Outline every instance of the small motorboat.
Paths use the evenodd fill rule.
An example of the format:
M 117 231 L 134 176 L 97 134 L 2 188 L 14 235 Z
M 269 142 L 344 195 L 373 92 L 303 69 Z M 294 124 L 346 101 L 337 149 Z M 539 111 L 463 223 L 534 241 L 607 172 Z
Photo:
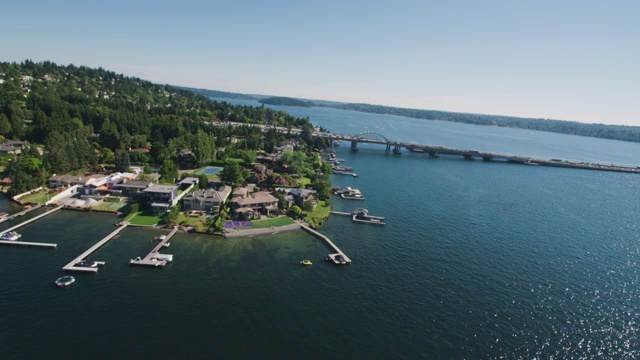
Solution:
M 307 259 L 300 261 L 300 264 L 307 266 L 314 264 L 309 260 L 305 260 Z
M 132 259 L 128 262 L 131 264 L 132 264 L 142 261 L 142 258 L 139 256 L 134 259 Z
M 59 278 L 55 281 L 55 285 L 62 288 L 69 286 L 75 282 L 75 278 L 72 276 L 64 276 Z
M 167 235 L 163 235 L 165 234 L 158 236 L 153 239 L 156 240 L 162 241 L 166 239 Z
M 19 239 L 22 235 L 12 231 L 10 232 L 6 232 L 1 234 L 0 236 L 0 240 L 4 240 L 15 241 Z
M 162 243 L 162 247 L 167 248 L 171 245 L 169 244 L 171 243 L 167 242 L 163 244 Z

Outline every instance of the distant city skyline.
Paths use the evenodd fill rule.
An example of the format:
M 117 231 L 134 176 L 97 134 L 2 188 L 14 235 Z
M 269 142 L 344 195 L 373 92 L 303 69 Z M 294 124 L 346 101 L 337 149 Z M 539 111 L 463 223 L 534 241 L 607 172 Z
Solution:
M 20 62 L 28 59 L 103 68 L 158 83 L 239 93 L 374 104 L 397 107 L 640 126 L 640 1 L 429 1 L 407 0 L 299 2 L 291 1 L 116 1 L 93 3 L 74 1 L 41 2 L 0 0 L 3 10 L 0 14 L 3 30 L 0 34 L 1 61 Z

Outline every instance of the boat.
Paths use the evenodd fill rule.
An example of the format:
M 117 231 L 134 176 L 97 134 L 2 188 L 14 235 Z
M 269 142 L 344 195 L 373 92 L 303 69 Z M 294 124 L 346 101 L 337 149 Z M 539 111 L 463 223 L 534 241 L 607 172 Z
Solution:
M 167 235 L 163 235 L 165 234 L 158 236 L 153 239 L 156 240 L 162 241 L 166 239 Z
M 74 264 L 74 266 L 83 267 L 89 267 L 94 268 L 98 266 L 98 263 L 94 261 L 90 261 L 82 260 L 84 261 L 80 261 Z
M 59 287 L 64 288 L 74 283 L 75 282 L 75 278 L 72 276 L 64 276 L 59 278 L 55 281 L 55 285 Z
M 162 243 L 162 247 L 167 248 L 171 245 L 169 244 L 171 243 L 167 242 L 163 244 Z
M 359 200 L 364 200 L 364 198 L 359 189 L 351 189 L 342 193 L 341 192 L 340 197 L 344 199 Z
M 300 264 L 307 266 L 312 265 L 312 262 L 309 260 L 305 260 L 307 259 L 300 261 Z
M 131 259 L 129 263 L 132 264 L 142 261 L 141 257 L 139 255 L 137 258 L 133 259 Z
M 350 174 L 354 177 L 358 177 L 358 174 L 354 173 Z
M 22 235 L 17 233 L 18 232 L 5 232 L 0 235 L 0 240 L 5 240 L 14 241 L 19 239 Z

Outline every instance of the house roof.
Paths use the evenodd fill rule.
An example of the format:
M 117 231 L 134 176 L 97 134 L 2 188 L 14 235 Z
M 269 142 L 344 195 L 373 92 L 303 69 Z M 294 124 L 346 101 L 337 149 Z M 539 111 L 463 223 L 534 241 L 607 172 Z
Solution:
M 152 185 L 142 191 L 149 193 L 171 193 L 178 188 L 176 187 L 178 186 L 164 185 Z
M 257 192 L 250 195 L 246 197 L 233 200 L 233 202 L 237 203 L 240 207 L 264 203 L 269 203 L 278 202 L 278 198 L 275 197 L 267 192 L 261 191 L 263 192 Z
M 183 185 L 183 184 L 188 185 L 189 185 L 200 182 L 199 181 L 199 178 L 193 177 L 186 177 L 178 184 Z

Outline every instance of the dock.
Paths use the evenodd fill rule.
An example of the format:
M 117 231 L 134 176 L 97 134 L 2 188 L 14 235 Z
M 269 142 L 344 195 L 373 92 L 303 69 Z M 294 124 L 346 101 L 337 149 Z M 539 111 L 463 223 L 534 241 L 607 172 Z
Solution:
M 7 221 L 10 221 L 17 217 L 25 215 L 27 213 L 37 209 L 43 206 L 43 204 L 39 204 L 27 209 L 26 209 L 14 214 L 5 216 L 4 218 L 0 219 L 0 223 Z
M 138 257 L 138 258 L 130 260 L 129 264 L 134 265 L 150 266 L 159 267 L 163 267 L 169 262 L 173 262 L 173 255 L 169 254 L 161 254 L 158 252 L 169 240 L 178 231 L 178 227 L 174 227 L 172 231 L 165 237 L 153 248 L 149 254 L 143 258 Z
M 49 243 L 29 242 L 16 241 L 4 240 L 0 240 L 0 244 L 7 245 L 23 246 L 38 247 L 57 248 L 57 244 L 53 243 Z
M 367 209 L 361 208 L 357 208 L 353 213 L 330 211 L 330 214 L 338 215 L 343 216 L 347 216 L 351 217 L 353 222 L 370 224 L 374 225 L 385 226 L 385 217 L 369 215 Z
M 327 258 L 335 264 L 338 265 L 351 264 L 352 260 L 334 244 L 329 238 L 322 234 L 310 228 L 306 225 L 301 225 L 301 228 L 307 231 L 324 240 L 336 253 L 328 254 Z M 343 260 L 343 262 L 340 261 L 340 256 Z
M 64 206 L 62 205 L 61 205 L 57 207 L 44 213 L 25 221 L 10 228 L 0 231 L 0 235 L 14 230 L 24 226 L 41 218 L 49 215 L 59 210 Z M 31 210 L 30 208 L 29 211 Z
M 128 226 L 130 224 L 127 222 L 123 222 L 121 226 L 117 229 L 108 235 L 91 247 L 86 251 L 62 268 L 63 270 L 68 271 L 90 272 L 97 273 L 98 269 L 97 267 L 89 267 L 77 266 L 75 265 L 82 261 L 85 261 L 88 256 L 102 246 L 112 239 Z M 104 262 L 95 262 L 99 265 L 104 265 Z

